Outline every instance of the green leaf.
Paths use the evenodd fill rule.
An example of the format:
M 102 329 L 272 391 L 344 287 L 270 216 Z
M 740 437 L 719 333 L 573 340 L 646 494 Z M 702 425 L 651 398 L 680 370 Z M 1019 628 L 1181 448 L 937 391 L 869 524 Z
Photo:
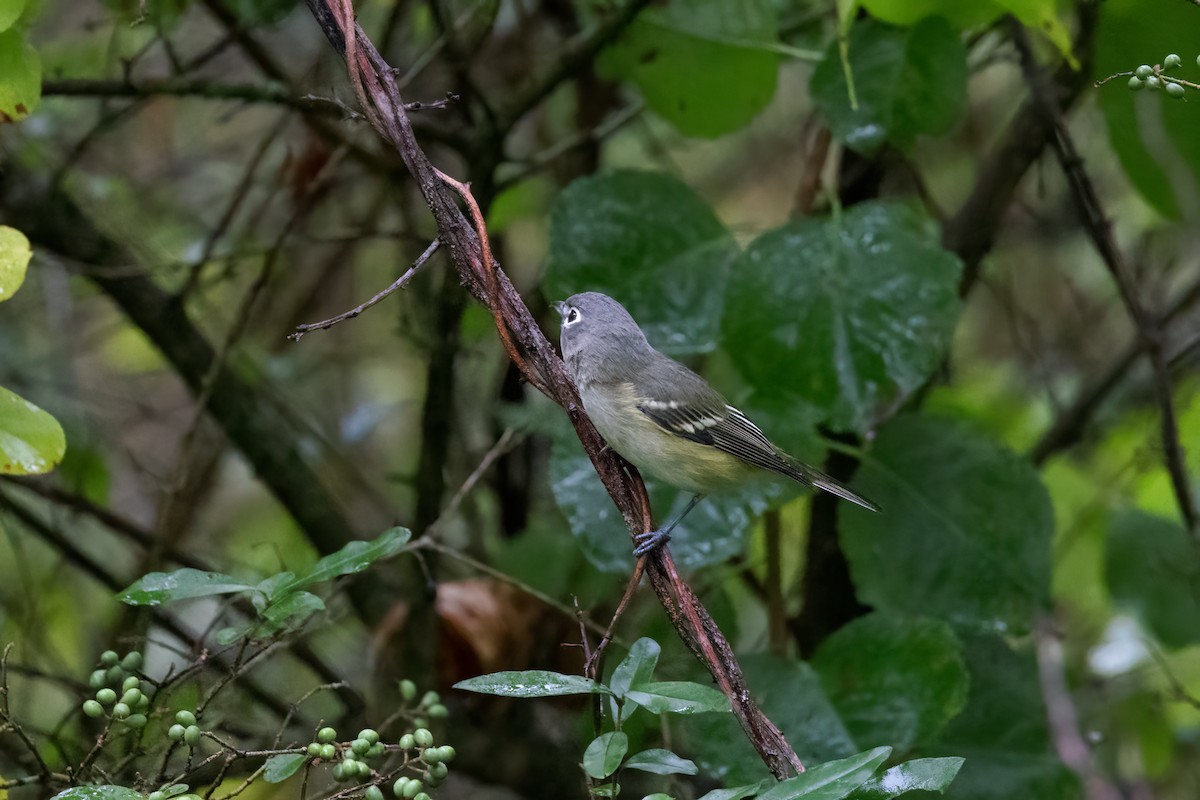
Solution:
M 961 655 L 961 644 L 947 624 L 929 619 L 903 619 L 877 613 L 853 620 L 822 643 L 812 662 L 831 700 L 852 736 L 861 745 L 889 744 L 905 752 L 935 733 L 964 708 L 969 679 Z
M 1019 652 L 1011 649 L 998 636 L 983 636 L 965 641 L 964 651 L 971 678 L 968 702 L 963 712 L 948 724 L 934 743 L 923 749 L 931 755 L 967 756 L 946 797 L 964 800 L 1009 800 L 1013 798 L 1035 798 L 1039 800 L 1079 800 L 1081 791 L 1076 778 L 1055 755 L 1046 725 L 1046 714 L 1035 660 L 1029 647 Z
M 727 273 L 737 250 L 737 244 L 706 203 L 678 179 L 663 173 L 620 171 L 576 180 L 559 195 L 550 218 L 548 266 L 543 290 L 550 299 L 562 299 L 583 291 L 602 291 L 623 303 L 656 347 L 674 354 L 703 352 L 715 349 Z
M 0 32 L 0 124 L 19 121 L 29 116 L 38 106 L 41 96 L 41 62 L 37 52 L 25 39 L 21 31 L 14 27 Z
M 229 7 L 243 23 L 250 27 L 268 26 L 277 24 L 287 17 L 298 6 L 289 0 L 232 0 Z
M 28 263 L 31 259 L 32 253 L 29 241 L 22 232 L 8 226 L 0 225 L 0 302 L 9 299 L 20 288 L 25 278 Z
M 386 531 L 372 541 L 352 541 L 336 552 L 320 559 L 309 571 L 296 575 L 293 580 L 276 587 L 274 591 L 276 595 L 292 591 L 301 587 L 331 580 L 341 576 L 361 572 L 376 562 L 402 552 L 412 534 L 407 528 L 397 527 Z
M 776 783 L 768 778 L 757 783 L 734 787 L 711 790 L 697 800 L 740 800 L 757 795 Z
M 609 682 L 609 686 L 617 697 L 622 697 L 632 684 L 643 684 L 649 681 L 657 664 L 661 649 L 658 643 L 652 639 L 643 637 L 635 641 L 627 655 L 614 670 Z
M 586 773 L 593 778 L 602 779 L 614 773 L 617 769 L 628 750 L 628 737 L 624 732 L 616 731 L 602 734 L 589 743 L 583 755 L 583 766 Z
M 41 474 L 52 470 L 62 459 L 66 450 L 65 435 L 60 424 L 53 416 L 7 389 L 0 387 L 0 474 L 15 475 Z
M 255 630 L 256 636 L 269 636 L 286 629 L 296 629 L 306 620 L 314 614 L 325 609 L 325 605 L 321 598 L 309 592 L 300 591 L 289 594 L 265 607 L 260 613 L 260 621 Z
M 857 106 L 852 108 L 837 43 L 833 42 L 809 81 L 813 102 L 825 117 L 833 134 L 849 148 L 870 155 L 889 142 L 902 149 L 910 149 L 919 135 L 945 134 L 960 118 L 966 106 L 966 49 L 959 34 L 942 17 L 928 17 L 910 28 L 898 28 L 871 21 L 856 23 L 850 36 L 849 55 Z
M 838 800 L 845 797 L 868 780 L 891 753 L 891 747 L 879 747 L 847 758 L 810 767 L 806 772 L 780 783 L 759 796 L 759 800 L 795 800 L 800 797 L 809 800 Z
M 712 138 L 740 129 L 765 108 L 775 94 L 780 49 L 773 4 L 767 0 L 673 0 L 643 11 L 627 29 L 620 40 L 605 52 L 599 64 L 604 75 L 635 82 L 650 108 L 685 135 Z
M 71 787 L 53 796 L 52 800 L 144 800 L 144 795 L 126 787 L 117 785 L 100 785 L 98 786 L 79 786 Z
M 281 783 L 296 773 L 308 758 L 303 754 L 278 754 L 271 757 L 265 762 L 263 776 L 265 781 L 269 783 Z
M 169 573 L 153 572 L 140 578 L 118 595 L 118 599 L 127 604 L 155 606 L 165 603 L 194 598 L 250 591 L 256 588 L 227 575 L 188 568 L 184 568 Z
M 1127 511 L 1114 516 L 1108 533 L 1105 566 L 1106 581 L 1113 600 L 1117 605 L 1133 612 L 1162 644 L 1176 649 L 1200 641 L 1200 558 L 1194 541 L 1183 526 L 1174 521 L 1136 511 Z
M 1029 630 L 1034 617 L 1048 608 L 1051 563 L 1050 550 L 1054 521 L 1050 499 L 1036 471 L 1028 462 L 958 422 L 911 416 L 899 418 L 883 428 L 854 484 L 885 509 L 881 514 L 846 514 L 842 520 L 841 539 L 860 600 L 880 610 L 909 615 L 929 615 L 969 629 L 1020 633 Z
M 931 791 L 944 793 L 958 773 L 965 760 L 960 757 L 917 759 L 900 764 L 885 771 L 882 775 L 872 778 L 848 796 L 849 800 L 887 800 L 912 791 Z
M 723 321 L 724 346 L 754 389 L 763 396 L 805 404 L 822 411 L 827 423 L 836 430 L 867 430 L 910 392 L 921 386 L 940 362 L 948 346 L 959 311 L 957 288 L 962 267 L 957 258 L 941 248 L 937 226 L 919 210 L 905 204 L 866 202 L 830 219 L 811 219 L 763 234 L 744 252 L 731 276 Z
M 856 753 L 858 749 L 826 695 L 817 675 L 809 665 L 798 661 L 764 655 L 748 655 L 741 660 L 747 684 L 760 708 L 778 727 L 805 763 L 816 763 L 840 758 Z M 703 771 L 729 783 L 748 784 L 764 775 L 762 761 L 747 741 L 737 721 L 730 715 L 705 715 L 689 721 L 685 734 L 690 751 Z
M 661 775 L 673 774 L 694 775 L 698 773 L 694 762 L 683 758 L 668 750 L 653 748 L 631 755 L 624 767 Z
M 668 713 L 687 714 L 710 712 L 727 712 L 731 711 L 728 698 L 717 689 L 688 681 L 662 681 L 635 685 L 625 693 L 627 697 L 654 714 Z
M 25 0 L 0 0 L 0 32 L 8 30 L 20 17 L 25 8 L 26 4 Z
M 1004 13 L 1005 9 L 993 0 L 975 0 L 965 3 L 960 0 L 860 0 L 862 6 L 875 18 L 894 25 L 913 25 L 930 16 L 938 16 L 944 18 L 957 29 L 964 30 L 992 22 Z
M 1110 142 L 1127 177 L 1143 198 L 1165 216 L 1191 218 L 1200 212 L 1200 197 L 1196 197 L 1196 187 L 1200 180 L 1200 149 L 1194 145 L 1200 138 L 1200 116 L 1195 111 L 1195 103 L 1174 101 L 1160 92 L 1143 91 L 1135 94 L 1127 90 L 1124 78 L 1101 87 L 1096 94 L 1106 122 Z M 1100 14 L 1096 33 L 1093 75 L 1100 77 L 1134 70 L 1141 64 L 1155 65 L 1165 54 L 1181 47 L 1180 32 L 1193 30 L 1197 22 L 1197 8 L 1187 3 L 1157 2 L 1152 9 L 1142 0 L 1106 0 Z
M 493 695 L 524 698 L 580 694 L 612 694 L 608 688 L 594 681 L 578 676 L 540 670 L 528 670 L 493 673 L 457 682 L 453 688 Z

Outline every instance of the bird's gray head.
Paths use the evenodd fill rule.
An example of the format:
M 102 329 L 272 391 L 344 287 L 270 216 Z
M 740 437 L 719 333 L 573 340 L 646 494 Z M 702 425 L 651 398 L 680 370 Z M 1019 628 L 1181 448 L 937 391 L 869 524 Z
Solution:
M 584 378 L 607 381 L 652 351 L 641 329 L 622 305 L 607 295 L 595 292 L 584 292 L 553 304 L 562 317 L 561 346 L 564 359 L 573 373 L 577 383 L 582 383 Z

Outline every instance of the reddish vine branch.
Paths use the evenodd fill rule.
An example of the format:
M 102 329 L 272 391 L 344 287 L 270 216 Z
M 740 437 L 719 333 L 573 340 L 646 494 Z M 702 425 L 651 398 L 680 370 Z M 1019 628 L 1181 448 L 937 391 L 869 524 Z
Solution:
M 346 58 L 351 81 L 365 116 L 381 136 L 395 147 L 415 180 L 436 221 L 439 240 L 445 245 L 465 287 L 491 311 L 506 350 L 526 380 L 565 409 L 600 479 L 623 516 L 631 536 L 654 529 L 642 479 L 626 471 L 622 460 L 607 448 L 586 414 L 564 365 L 507 276 L 491 256 L 482 219 L 466 186 L 449 180 L 434 167 L 416 141 L 392 71 L 361 28 L 354 22 L 351 0 L 305 0 L 308 7 L 334 49 Z M 781 780 L 792 770 L 803 771 L 803 765 L 780 731 L 753 702 L 731 646 L 689 586 L 681 580 L 669 551 L 662 547 L 645 561 L 651 584 L 683 642 L 707 666 L 721 690 L 728 696 L 734 713 L 769 770 Z M 462 196 L 476 220 L 469 222 L 455 202 L 455 193 Z

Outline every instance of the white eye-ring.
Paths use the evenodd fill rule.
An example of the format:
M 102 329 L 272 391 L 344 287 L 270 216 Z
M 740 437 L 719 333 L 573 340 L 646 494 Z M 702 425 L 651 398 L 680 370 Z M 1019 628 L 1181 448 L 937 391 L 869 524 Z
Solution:
M 575 324 L 582 318 L 577 308 L 571 307 L 565 319 L 564 324 L 569 326 Z

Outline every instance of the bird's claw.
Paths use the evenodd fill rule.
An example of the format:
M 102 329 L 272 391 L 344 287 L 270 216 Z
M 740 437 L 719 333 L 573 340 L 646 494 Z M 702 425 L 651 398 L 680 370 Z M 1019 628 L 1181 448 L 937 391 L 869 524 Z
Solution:
M 635 556 L 641 557 L 666 544 L 670 537 L 670 532 L 665 530 L 659 530 L 638 534 L 633 537 L 637 545 L 633 551 Z

